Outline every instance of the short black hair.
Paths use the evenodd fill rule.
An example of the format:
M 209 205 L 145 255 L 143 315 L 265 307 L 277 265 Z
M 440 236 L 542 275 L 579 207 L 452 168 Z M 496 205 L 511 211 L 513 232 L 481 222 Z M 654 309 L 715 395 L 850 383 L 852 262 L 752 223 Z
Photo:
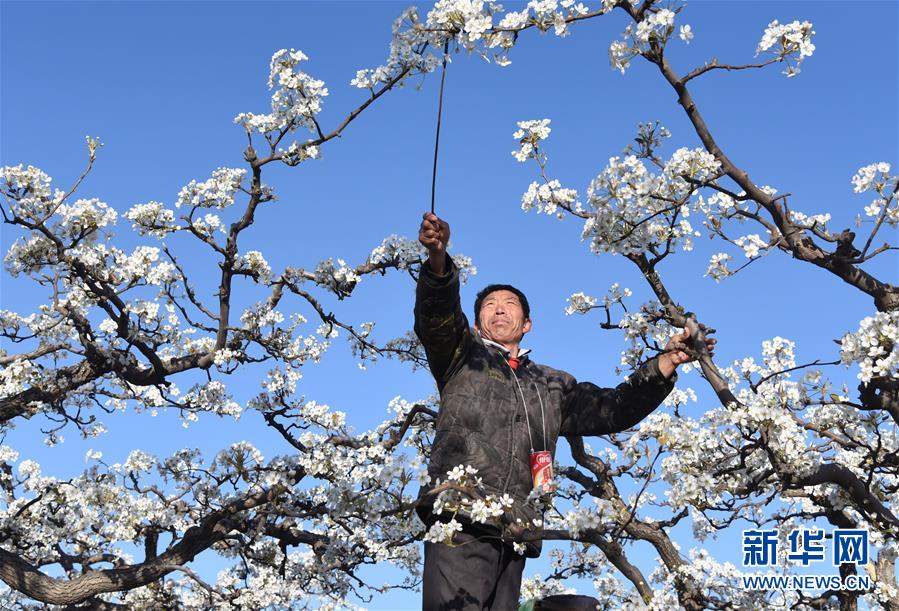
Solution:
M 519 298 L 526 321 L 529 319 L 530 311 L 530 307 L 527 299 L 524 293 L 515 287 L 507 284 L 490 284 L 483 289 L 477 294 L 474 305 L 475 320 L 475 324 L 479 324 L 479 313 L 484 299 L 490 294 L 497 291 L 504 290 L 512 292 Z

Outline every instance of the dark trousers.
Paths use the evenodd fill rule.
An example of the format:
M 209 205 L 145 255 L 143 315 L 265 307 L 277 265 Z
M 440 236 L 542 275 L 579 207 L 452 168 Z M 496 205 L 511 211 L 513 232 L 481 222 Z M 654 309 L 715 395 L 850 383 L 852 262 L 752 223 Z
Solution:
M 521 581 L 526 558 L 494 537 L 480 537 L 464 530 L 456 534 L 454 540 L 457 544 L 453 547 L 440 543 L 425 543 L 425 551 L 423 581 L 423 611 L 472 611 L 476 610 L 511 611 L 518 609 Z

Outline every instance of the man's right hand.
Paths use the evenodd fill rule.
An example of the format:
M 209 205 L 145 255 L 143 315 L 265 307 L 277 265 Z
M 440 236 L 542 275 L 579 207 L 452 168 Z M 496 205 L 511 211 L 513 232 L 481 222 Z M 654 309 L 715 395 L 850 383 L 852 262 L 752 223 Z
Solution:
M 428 251 L 431 270 L 438 275 L 442 275 L 445 271 L 445 264 L 446 248 L 450 238 L 450 229 L 449 224 L 432 213 L 424 213 L 419 232 L 419 241 Z

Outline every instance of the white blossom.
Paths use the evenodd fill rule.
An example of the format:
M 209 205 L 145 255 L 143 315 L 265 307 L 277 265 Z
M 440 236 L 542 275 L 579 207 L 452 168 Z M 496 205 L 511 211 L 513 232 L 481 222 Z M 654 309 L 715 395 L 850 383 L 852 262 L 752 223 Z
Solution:
M 321 286 L 328 288 L 338 295 L 346 295 L 350 294 L 362 277 L 354 269 L 347 266 L 346 262 L 342 259 L 337 259 L 336 264 L 332 258 L 319 262 L 314 272 L 315 278 L 315 282 Z
M 233 204 L 235 195 L 246 174 L 246 169 L 218 168 L 207 181 L 201 182 L 194 180 L 180 190 L 176 203 L 177 207 L 218 208 L 223 209 Z
M 269 89 L 275 89 L 271 99 L 271 114 L 240 113 L 233 121 L 241 125 L 249 132 L 256 132 L 264 134 L 278 130 L 292 132 L 301 127 L 315 129 L 315 117 L 321 110 L 323 100 L 329 93 L 323 82 L 310 76 L 296 67 L 308 58 L 303 52 L 295 49 L 281 49 L 272 55 L 268 83 Z
M 12 212 L 23 218 L 34 220 L 42 219 L 53 211 L 61 202 L 64 195 L 63 191 L 51 189 L 52 178 L 39 168 L 30 165 L 26 166 L 20 164 L 16 166 L 5 166 L 0 169 L 0 191 L 7 196 Z
M 732 260 L 732 257 L 726 253 L 717 253 L 711 257 L 707 270 L 705 275 L 710 277 L 717 282 L 732 274 L 733 272 L 727 268 L 727 262 Z
M 96 239 L 96 230 L 115 224 L 118 216 L 115 210 L 111 208 L 105 203 L 96 198 L 80 199 L 71 204 L 61 204 L 56 209 L 55 214 L 60 220 L 56 229 L 59 236 L 72 239 L 82 236 L 87 236 Z
M 427 532 L 424 537 L 424 541 L 434 543 L 452 544 L 454 533 L 462 531 L 462 524 L 453 519 L 445 523 L 439 521 L 434 523 Z
M 18 460 L 19 453 L 15 450 L 3 444 L 0 448 L 0 462 L 6 463 L 10 462 L 14 462 Z
M 789 216 L 792 222 L 799 226 L 809 228 L 816 228 L 826 230 L 826 224 L 830 221 L 831 217 L 830 213 L 809 215 L 796 211 L 791 210 Z
M 271 267 L 265 259 L 260 251 L 253 250 L 246 253 L 241 259 L 239 263 L 239 267 L 246 270 L 256 279 L 261 282 L 267 282 L 270 278 L 272 274 Z
M 584 208 L 577 200 L 578 195 L 576 190 L 562 187 L 558 180 L 553 179 L 547 183 L 541 184 L 533 181 L 522 197 L 522 210 L 527 211 L 534 209 L 548 215 L 556 215 L 560 220 L 563 216 L 559 210 L 559 206 L 579 212 Z
M 757 235 L 759 234 L 751 234 L 733 240 L 736 245 L 743 249 L 744 253 L 747 258 L 754 258 L 759 256 L 762 249 L 767 249 L 768 244 Z
M 866 383 L 876 376 L 899 378 L 899 310 L 889 312 L 879 312 L 875 315 L 863 318 L 855 332 L 847 333 L 841 340 L 841 361 L 846 364 L 857 363 L 860 368 L 857 378 Z
M 519 142 L 520 146 L 518 150 L 512 152 L 512 154 L 519 162 L 523 162 L 535 155 L 540 141 L 547 139 L 551 132 L 550 123 L 550 119 L 540 119 L 538 120 L 530 120 L 517 122 L 518 129 L 513 133 L 513 137 Z
M 576 312 L 584 314 L 594 307 L 596 303 L 596 298 L 587 295 L 582 292 L 572 294 L 566 301 L 570 304 L 565 309 L 565 314 L 570 315 Z
M 647 11 L 641 21 L 635 25 L 629 24 L 622 34 L 622 40 L 613 41 L 609 48 L 609 56 L 611 68 L 619 70 L 623 75 L 630 64 L 630 60 L 649 49 L 650 43 L 659 43 L 663 45 L 668 41 L 674 29 L 674 23 L 675 13 L 666 8 L 655 11 Z
M 811 42 L 811 38 L 815 33 L 810 22 L 806 21 L 794 21 L 788 24 L 780 24 L 777 19 L 768 24 L 756 49 L 756 56 L 766 51 L 773 53 L 778 60 L 787 62 L 787 67 L 784 72 L 789 78 L 801 72 L 799 66 L 806 57 L 810 57 L 815 49 L 815 45 Z
M 552 595 L 573 594 L 577 593 L 575 589 L 565 585 L 562 581 L 553 578 L 544 580 L 540 574 L 536 574 L 523 580 L 521 586 L 521 598 L 526 601 L 535 600 L 539 600 Z
M 237 402 L 233 401 L 224 384 L 216 379 L 201 385 L 196 385 L 183 396 L 183 403 L 193 410 L 202 411 L 207 411 L 224 416 L 231 416 L 238 420 L 243 410 Z M 196 417 L 193 411 L 183 416 L 192 422 Z
M 416 240 L 412 240 L 403 237 L 399 237 L 394 234 L 384 239 L 380 245 L 371 251 L 367 262 L 372 265 L 395 265 L 399 270 L 406 269 L 412 264 L 421 261 L 426 254 L 424 247 Z
M 438 0 L 427 14 L 427 26 L 450 30 L 458 32 L 457 38 L 466 48 L 473 49 L 476 42 L 480 40 L 493 25 L 492 21 L 493 15 L 498 7 L 494 2 L 479 0 Z
M 122 466 L 123 471 L 134 471 L 138 472 L 145 471 L 149 471 L 157 465 L 157 461 L 154 457 L 140 450 L 137 449 L 130 452 L 125 462 Z
M 678 245 L 685 250 L 692 250 L 692 239 L 701 235 L 686 218 L 690 212 L 689 195 L 693 192 L 682 176 L 695 176 L 699 181 L 709 178 L 717 167 L 717 161 L 702 150 L 679 149 L 665 165 L 662 176 L 653 175 L 636 155 L 610 158 L 607 166 L 590 184 L 587 193 L 592 212 L 584 223 L 582 238 L 590 240 L 590 246 L 594 253 L 631 254 L 641 252 L 652 245 L 664 248 L 664 244 Z M 671 200 L 684 201 L 682 205 L 671 204 Z
M 883 162 L 879 162 L 862 167 L 858 171 L 852 178 L 852 182 L 855 193 L 860 193 L 881 187 L 892 178 L 889 174 L 891 167 L 889 163 Z

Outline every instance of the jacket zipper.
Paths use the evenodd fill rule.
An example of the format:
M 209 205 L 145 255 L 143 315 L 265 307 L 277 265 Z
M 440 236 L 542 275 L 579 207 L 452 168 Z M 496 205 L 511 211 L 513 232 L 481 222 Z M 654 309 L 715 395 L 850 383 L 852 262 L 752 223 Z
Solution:
M 533 432 L 530 428 L 529 419 L 527 416 L 527 405 L 520 382 L 515 370 L 506 362 L 509 367 L 514 385 L 510 383 L 510 390 L 513 400 L 513 406 L 520 398 L 522 402 L 521 408 L 525 413 L 529 439 L 531 443 L 531 451 L 534 451 L 533 444 L 531 436 Z M 514 468 L 515 448 L 515 418 L 517 414 L 517 409 L 512 409 L 510 416 L 510 441 L 509 445 L 510 451 L 508 460 L 509 462 L 509 468 L 502 492 L 506 494 Z M 516 395 L 515 390 L 517 386 L 518 394 Z
M 511 409 L 510 414 L 509 441 L 508 445 L 510 449 L 508 458 L 509 468 L 502 489 L 502 493 L 506 495 L 510 483 L 514 467 L 515 443 L 515 417 L 518 409 Z M 509 388 L 513 407 L 517 402 L 514 386 L 510 383 Z M 512 370 L 512 376 L 515 377 L 515 372 Z

